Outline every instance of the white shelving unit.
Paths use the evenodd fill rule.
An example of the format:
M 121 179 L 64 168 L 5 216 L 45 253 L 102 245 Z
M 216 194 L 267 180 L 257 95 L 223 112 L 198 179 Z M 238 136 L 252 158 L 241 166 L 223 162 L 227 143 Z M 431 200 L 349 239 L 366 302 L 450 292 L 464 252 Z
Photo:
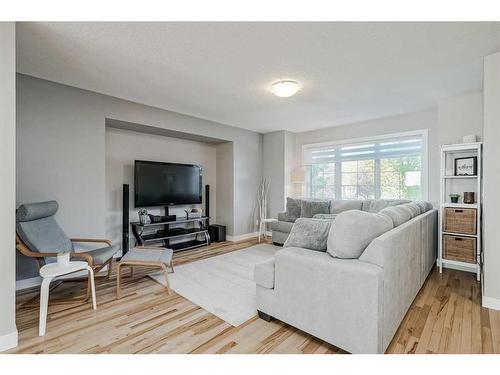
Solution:
M 477 280 L 481 280 L 482 250 L 482 224 L 481 226 L 482 209 L 482 142 L 470 143 L 446 145 L 441 146 L 440 193 L 439 224 L 438 265 L 441 273 L 443 268 L 451 268 L 476 273 Z M 446 208 L 465 209 L 476 209 L 476 233 L 472 234 L 451 232 L 446 232 L 444 225 L 444 213 Z M 447 259 L 443 255 L 443 244 L 445 235 L 476 239 L 476 251 L 475 262 L 469 262 Z M 477 157 L 477 174 L 473 176 L 458 176 L 454 175 L 454 164 L 456 158 L 473 157 Z M 471 204 L 463 203 L 463 198 L 464 192 L 475 192 L 475 203 Z M 449 194 L 460 194 L 460 198 L 458 203 L 451 203 Z

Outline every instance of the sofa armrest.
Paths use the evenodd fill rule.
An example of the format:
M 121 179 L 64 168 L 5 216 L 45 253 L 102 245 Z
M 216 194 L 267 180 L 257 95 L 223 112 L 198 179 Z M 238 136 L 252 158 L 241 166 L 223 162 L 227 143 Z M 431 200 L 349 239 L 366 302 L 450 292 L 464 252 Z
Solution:
M 274 289 L 276 297 L 276 311 L 270 312 L 277 318 L 333 344 L 355 353 L 379 353 L 384 351 L 382 338 L 383 306 L 383 276 L 381 267 L 356 260 L 338 259 L 332 257 L 327 253 L 291 247 L 278 251 L 275 257 L 275 280 Z

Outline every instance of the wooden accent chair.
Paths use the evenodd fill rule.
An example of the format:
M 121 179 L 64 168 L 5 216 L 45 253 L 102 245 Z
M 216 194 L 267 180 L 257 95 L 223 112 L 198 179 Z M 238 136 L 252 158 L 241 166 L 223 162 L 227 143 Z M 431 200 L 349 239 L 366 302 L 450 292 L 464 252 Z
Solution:
M 57 254 L 63 252 L 70 252 L 73 260 L 84 260 L 93 268 L 95 275 L 108 264 L 108 279 L 111 274 L 113 261 L 113 257 L 120 248 L 112 245 L 110 240 L 102 239 L 68 238 L 57 222 L 54 217 L 58 209 L 58 204 L 55 200 L 45 202 L 24 204 L 19 207 L 16 213 L 16 249 L 24 255 L 35 259 L 39 266 L 56 261 Z M 86 302 L 90 297 L 90 281 L 87 277 L 83 279 L 75 279 L 75 275 L 69 275 L 58 279 L 64 281 L 75 281 L 82 280 L 87 281 L 87 288 L 85 297 L 77 299 L 74 298 L 50 302 L 60 304 L 65 303 Z M 74 243 L 102 243 L 106 246 L 84 252 L 75 252 Z

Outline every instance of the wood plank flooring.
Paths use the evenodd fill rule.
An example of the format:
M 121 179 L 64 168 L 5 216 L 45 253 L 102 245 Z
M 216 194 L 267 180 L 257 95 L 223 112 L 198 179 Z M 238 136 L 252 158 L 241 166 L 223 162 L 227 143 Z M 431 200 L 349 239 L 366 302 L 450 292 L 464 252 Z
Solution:
M 28 306 L 37 300 L 37 292 L 26 293 L 18 296 L 17 313 L 17 325 L 19 333 L 19 346 L 7 353 L 344 353 L 344 351 L 284 323 L 274 320 L 268 323 L 256 317 L 237 327 L 233 327 L 177 294 L 167 295 L 163 286 L 144 276 L 147 270 L 137 268 L 133 278 L 123 277 L 123 299 L 115 300 L 115 279 L 100 279 L 96 282 L 98 307 L 97 311 L 93 311 L 90 304 L 49 306 L 46 337 L 38 337 L 38 306 Z M 480 286 L 473 274 L 457 271 L 447 270 L 441 275 L 434 269 L 410 308 L 387 351 L 389 353 L 500 353 L 500 312 L 483 308 L 480 304 Z M 175 255 L 173 264 L 177 265 L 255 245 L 255 240 L 236 243 L 221 243 Z M 82 290 L 82 283 L 67 283 L 58 287 L 51 293 L 51 297 L 72 296 L 80 294 Z

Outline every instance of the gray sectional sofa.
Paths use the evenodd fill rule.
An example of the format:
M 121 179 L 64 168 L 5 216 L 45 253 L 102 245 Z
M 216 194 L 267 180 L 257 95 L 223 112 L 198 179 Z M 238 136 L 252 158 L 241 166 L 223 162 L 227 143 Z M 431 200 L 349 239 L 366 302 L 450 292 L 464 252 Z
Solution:
M 313 249 L 293 246 L 298 233 L 292 233 L 284 248 L 278 251 L 273 259 L 256 265 L 253 277 L 257 285 L 257 307 L 260 317 L 267 320 L 273 317 L 300 329 L 336 346 L 353 353 L 384 353 L 412 302 L 435 263 L 437 251 L 437 212 L 428 202 L 406 203 L 391 201 L 333 201 L 329 211 L 336 216 L 325 219 L 330 221 L 326 249 L 318 248 Z M 326 233 L 318 229 L 318 219 L 300 219 L 292 232 L 314 229 L 310 233 Z M 280 241 L 292 229 L 284 226 L 290 221 L 281 220 L 273 230 L 273 241 L 277 231 Z M 354 206 L 357 210 L 343 210 Z
M 332 218 L 336 215 L 347 210 L 360 210 L 368 212 L 377 212 L 388 206 L 392 206 L 410 202 L 409 200 L 386 199 L 358 200 L 316 200 L 296 199 L 287 197 L 286 211 L 278 213 L 278 221 L 272 223 L 271 227 L 272 231 L 272 240 L 274 244 L 279 245 L 284 244 L 292 228 L 294 223 L 297 219 L 302 217 L 309 218 L 314 217 L 325 218 L 328 213 Z

